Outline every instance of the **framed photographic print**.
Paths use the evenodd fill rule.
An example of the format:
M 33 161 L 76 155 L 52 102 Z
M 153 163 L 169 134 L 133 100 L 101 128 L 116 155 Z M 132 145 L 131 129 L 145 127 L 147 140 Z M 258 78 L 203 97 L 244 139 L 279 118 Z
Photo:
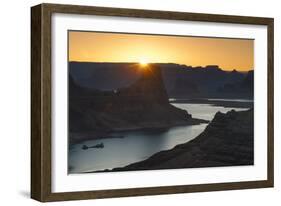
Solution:
M 273 18 L 252 17 L 142 10 L 67 5 L 41 4 L 31 8 L 31 72 L 32 76 L 31 89 L 32 93 L 31 164 L 31 197 L 42 202 L 130 196 L 228 190 L 273 187 L 273 22 Z

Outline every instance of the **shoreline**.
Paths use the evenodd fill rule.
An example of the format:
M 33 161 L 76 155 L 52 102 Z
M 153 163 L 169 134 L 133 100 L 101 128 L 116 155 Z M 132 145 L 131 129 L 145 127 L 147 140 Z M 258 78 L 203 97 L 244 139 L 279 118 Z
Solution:
M 107 131 L 100 131 L 98 132 L 92 131 L 85 133 L 80 133 L 70 132 L 69 135 L 76 135 L 80 136 L 76 139 L 77 138 L 70 138 L 73 140 L 68 142 L 70 146 L 76 144 L 86 141 L 93 140 L 100 140 L 110 138 L 123 138 L 119 135 L 115 136 L 114 133 L 125 132 L 135 131 L 142 130 L 165 129 L 167 129 L 178 126 L 189 126 L 201 124 L 205 123 L 209 123 L 210 121 L 205 120 L 201 119 L 193 118 L 190 121 L 190 122 L 170 124 L 164 125 L 165 124 L 150 126 L 152 125 L 146 126 L 131 127 L 121 128 L 114 128 L 113 130 Z M 203 99 L 197 98 L 199 99 L 180 99 L 170 100 L 169 103 L 172 104 L 174 103 L 179 104 L 183 104 L 187 103 L 190 104 L 208 104 L 214 106 L 219 106 L 227 108 L 253 108 L 255 103 L 251 100 L 247 101 L 236 101 L 232 99 L 223 100 L 207 99 Z
M 227 108 L 252 108 L 254 107 L 254 103 L 253 100 L 245 101 L 238 101 L 231 99 L 223 100 L 217 99 L 219 100 L 213 99 L 202 99 L 198 98 L 200 99 L 180 99 L 170 100 L 169 103 L 171 104 L 175 103 L 178 104 L 182 104 L 186 103 L 191 104 L 209 104 L 213 106 L 219 106 Z
M 132 163 L 123 167 L 116 167 L 116 168 L 93 171 L 81 172 L 85 173 L 116 172 L 127 171 L 150 170 L 161 169 L 194 168 L 225 166 L 252 165 L 253 163 L 253 152 L 252 147 L 253 141 L 252 136 L 253 124 L 252 120 L 253 110 L 249 109 L 250 110 L 237 112 L 233 110 L 225 114 L 218 112 L 213 120 L 208 125 L 204 131 L 192 140 L 181 144 L 179 144 L 168 150 L 163 150 L 156 153 L 144 160 Z M 221 146 L 215 149 L 219 153 L 223 153 L 227 156 L 217 156 L 217 152 L 213 153 L 208 151 L 212 141 L 218 142 Z M 237 130 L 237 126 L 239 126 L 241 121 L 246 121 L 247 128 L 239 132 Z M 240 138 L 238 142 L 233 142 L 231 138 Z M 226 135 L 231 136 L 230 140 L 224 138 Z M 182 163 L 176 166 L 175 162 Z M 210 160 L 205 158 L 210 155 Z M 205 154 L 204 151 L 210 152 Z M 241 153 L 237 152 L 238 149 Z M 227 124 L 227 130 L 225 127 Z M 195 160 L 194 157 L 198 157 Z
M 185 126 L 190 126 L 203 124 L 207 124 L 211 121 L 195 118 L 191 118 L 193 119 L 188 120 L 188 122 L 180 122 L 172 124 L 161 124 L 150 126 L 129 127 L 123 128 L 116 128 L 110 131 L 95 132 L 93 131 L 85 133 L 69 133 L 69 135 L 74 135 L 78 138 L 77 139 L 71 138 L 73 142 L 69 141 L 69 146 L 70 146 L 84 142 L 84 141 L 99 140 L 111 138 L 123 138 L 121 134 L 117 133 L 136 131 L 145 131 L 154 130 L 169 129 L 174 127 Z M 78 135 L 79 137 L 76 136 Z

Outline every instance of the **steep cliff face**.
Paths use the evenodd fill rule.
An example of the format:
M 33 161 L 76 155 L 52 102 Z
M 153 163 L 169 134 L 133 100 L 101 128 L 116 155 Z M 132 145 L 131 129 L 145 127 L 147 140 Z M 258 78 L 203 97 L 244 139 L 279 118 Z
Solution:
M 218 112 L 214 118 L 204 131 L 197 137 L 191 141 L 177 146 L 170 150 L 164 151 L 157 153 L 146 160 L 132 164 L 122 168 L 117 168 L 112 171 L 144 170 L 178 168 L 189 168 L 210 167 L 227 166 L 250 165 L 254 164 L 254 127 L 253 110 L 251 109 L 247 111 L 235 112 L 234 110 L 225 114 Z
M 179 125 L 197 124 L 205 122 L 205 121 L 194 119 L 184 110 L 179 109 L 169 104 L 168 98 L 163 81 L 160 67 L 156 65 L 152 64 L 144 68 L 140 67 L 141 73 L 139 79 L 129 86 L 124 88 L 117 88 L 111 91 L 100 91 L 82 88 L 76 84 L 70 75 L 69 82 L 69 131 L 77 133 L 90 131 L 96 133 L 97 138 L 113 131 L 130 130 L 136 129 L 169 127 Z
M 139 101 L 154 103 L 168 104 L 168 96 L 166 92 L 165 87 L 163 80 L 160 66 L 156 64 L 150 64 L 144 67 L 140 67 L 139 69 L 142 70 L 141 74 L 142 74 L 140 78 L 134 83 L 129 87 L 122 89 L 120 89 L 120 93 L 119 91 L 120 96 L 131 96 Z

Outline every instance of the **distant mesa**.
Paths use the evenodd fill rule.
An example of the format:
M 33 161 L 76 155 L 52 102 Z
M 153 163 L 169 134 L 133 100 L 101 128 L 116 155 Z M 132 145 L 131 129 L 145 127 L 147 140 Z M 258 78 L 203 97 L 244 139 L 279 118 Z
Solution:
M 204 68 L 210 70 L 222 71 L 222 69 L 220 69 L 218 65 L 208 65 Z
M 199 66 L 195 67 L 171 63 L 156 63 L 155 65 L 160 66 L 164 85 L 169 98 L 246 98 L 250 99 L 252 97 L 251 93 L 244 92 L 241 90 L 234 93 L 226 92 L 222 92 L 222 88 L 226 85 L 234 84 L 240 84 L 247 75 L 247 73 L 234 70 L 231 72 L 222 70 L 218 65 L 208 65 L 204 67 Z M 140 63 L 113 63 L 69 62 L 69 71 L 78 85 L 87 88 L 103 91 L 111 91 L 117 88 L 124 88 L 128 87 L 137 81 L 141 76 L 144 69 L 140 68 Z
M 252 70 L 248 72 L 245 77 L 238 82 L 234 83 L 229 83 L 225 84 L 218 88 L 218 92 L 222 93 L 223 94 L 230 94 L 238 96 L 239 95 L 247 98 L 252 99 L 254 94 L 254 71 Z

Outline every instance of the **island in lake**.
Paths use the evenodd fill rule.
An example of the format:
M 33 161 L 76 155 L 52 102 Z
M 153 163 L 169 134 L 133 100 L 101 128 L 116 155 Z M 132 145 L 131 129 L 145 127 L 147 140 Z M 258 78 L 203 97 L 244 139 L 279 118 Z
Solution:
M 253 53 L 253 40 L 226 39 L 214 38 L 157 36 L 130 34 L 122 34 L 69 31 L 68 93 L 68 173 L 72 174 L 170 169 L 254 165 L 254 86 Z M 150 61 L 145 60 L 133 61 L 132 58 L 142 54 L 150 55 Z M 179 63 L 162 63 L 164 57 Z M 229 68 L 206 63 L 215 61 Z M 174 56 L 167 56 L 168 48 L 173 52 Z M 190 58 L 182 51 L 188 51 Z M 229 69 L 235 66 L 239 69 Z M 193 66 L 201 64 L 206 66 Z

